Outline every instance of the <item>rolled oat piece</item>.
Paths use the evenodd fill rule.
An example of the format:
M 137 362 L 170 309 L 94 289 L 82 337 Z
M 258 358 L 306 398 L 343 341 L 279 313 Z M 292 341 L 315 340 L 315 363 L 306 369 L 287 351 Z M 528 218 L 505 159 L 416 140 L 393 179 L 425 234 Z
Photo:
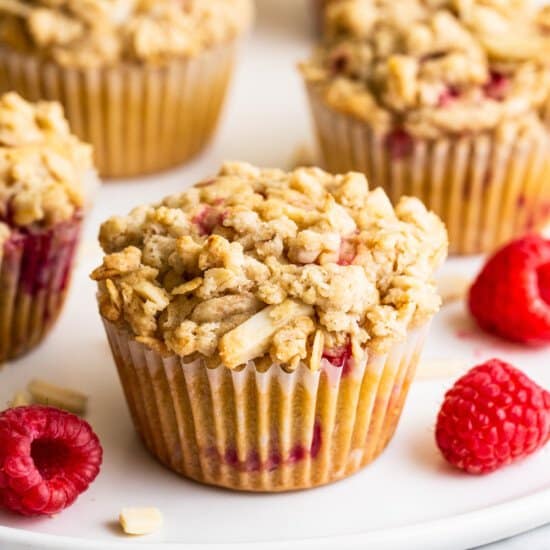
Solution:
M 158 171 L 185 162 L 204 148 L 214 132 L 235 62 L 239 40 L 252 22 L 253 0 L 88 0 L 84 2 L 76 0 L 1 0 L 0 5 L 0 91 L 15 90 L 30 99 L 48 99 L 62 102 L 72 127 L 78 136 L 94 145 L 97 164 L 101 174 L 107 177 L 129 177 Z
M 502 2 L 494 0 L 443 0 L 434 2 L 419 0 L 342 0 L 327 7 L 324 41 L 302 68 L 325 167 L 335 173 L 356 170 L 366 174 L 372 186 L 382 186 L 394 203 L 403 195 L 416 196 L 443 219 L 449 230 L 451 251 L 460 255 L 489 251 L 509 239 L 547 224 L 550 217 L 550 188 L 546 183 L 550 174 L 549 100 L 550 84 L 550 41 L 547 12 L 537 13 L 530 2 L 521 0 Z
M 186 191 L 104 222 L 99 238 L 106 255 L 91 277 L 97 281 L 99 308 L 135 426 L 151 453 L 174 471 L 200 482 L 239 490 L 282 491 L 319 486 L 352 474 L 376 458 L 388 443 L 396 427 L 430 321 L 440 305 L 433 274 L 447 254 L 447 236 L 442 222 L 415 198 L 403 198 L 394 208 L 382 189 L 370 190 L 365 176 L 355 173 L 333 176 L 317 168 L 301 168 L 289 173 L 238 163 L 226 163 L 216 177 L 207 179 Z
M 0 363 L 16 358 L 32 349 L 40 343 L 54 324 L 62 309 L 69 286 L 86 201 L 85 190 L 96 186 L 99 181 L 93 168 L 91 147 L 72 135 L 60 105 L 52 102 L 29 103 L 13 92 L 0 96 Z

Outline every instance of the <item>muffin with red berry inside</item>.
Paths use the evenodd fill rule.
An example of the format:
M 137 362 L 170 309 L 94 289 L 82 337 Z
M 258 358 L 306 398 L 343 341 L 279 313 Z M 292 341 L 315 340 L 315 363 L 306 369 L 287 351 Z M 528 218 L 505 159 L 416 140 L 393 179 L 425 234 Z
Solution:
M 91 147 L 81 142 L 71 134 L 61 106 L 56 103 L 42 102 L 35 104 L 28 103 L 13 92 L 0 97 L 0 362 L 15 358 L 35 347 L 45 336 L 56 320 L 62 308 L 68 288 L 85 204 L 84 187 L 97 182 L 91 159 Z
M 490 250 L 513 237 L 544 224 L 550 218 L 550 188 L 545 184 L 550 174 L 549 137 L 541 116 L 550 88 L 550 72 L 547 61 L 550 54 L 550 38 L 527 2 L 478 1 L 463 3 L 446 0 L 431 3 L 412 0 L 397 2 L 366 0 L 345 0 L 327 8 L 326 39 L 311 60 L 302 65 L 325 164 L 333 173 L 354 169 L 366 173 L 372 185 L 381 185 L 395 202 L 403 193 L 419 197 L 443 219 L 449 229 L 451 252 L 472 253 Z
M 346 477 L 368 464 L 381 453 L 393 435 L 414 373 L 428 324 L 440 304 L 432 276 L 447 254 L 447 236 L 442 222 L 415 198 L 403 198 L 394 209 L 382 189 L 370 190 L 365 177 L 357 173 L 333 176 L 315 168 L 292 171 L 264 170 L 242 163 L 225 164 L 217 176 L 154 205 L 136 208 L 128 216 L 109 219 L 101 228 L 100 241 L 107 255 L 91 276 L 97 281 L 99 306 L 134 423 L 150 451 L 173 470 L 201 482 L 240 490 L 281 491 L 317 486 Z

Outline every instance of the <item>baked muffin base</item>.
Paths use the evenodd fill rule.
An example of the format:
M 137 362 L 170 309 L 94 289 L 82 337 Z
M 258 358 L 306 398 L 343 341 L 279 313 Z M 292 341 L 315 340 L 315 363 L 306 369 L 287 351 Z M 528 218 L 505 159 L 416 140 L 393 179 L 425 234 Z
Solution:
M 308 86 L 308 92 L 322 157 L 326 169 L 334 173 L 342 173 L 353 170 L 365 173 L 372 188 L 380 186 L 386 191 L 394 204 L 403 195 L 418 197 L 445 222 L 449 233 L 450 252 L 456 254 L 471 254 L 489 252 L 515 237 L 541 228 L 550 222 L 550 186 L 546 185 L 550 177 L 550 138 L 548 134 L 535 138 L 518 133 L 503 140 L 493 133 L 444 138 L 433 140 L 414 138 L 399 130 L 389 133 L 383 133 L 348 115 L 339 112 L 327 105 L 314 86 Z
M 420 355 L 427 327 L 412 331 L 405 342 L 397 345 L 386 355 L 371 353 L 362 365 L 347 364 L 343 369 L 324 361 L 321 370 L 314 373 L 302 365 L 293 373 L 287 373 L 275 365 L 264 372 L 258 372 L 252 362 L 238 372 L 220 366 L 210 370 L 201 359 L 188 363 L 176 356 L 163 356 L 133 339 L 128 332 L 105 320 L 105 327 L 134 424 L 149 451 L 161 462 L 174 471 L 199 482 L 237 490 L 263 492 L 279 492 L 320 486 L 349 476 L 373 461 L 385 448 L 394 434 Z
M 0 362 L 4 362 L 18 357 L 30 351 L 43 340 L 55 323 L 63 307 L 69 286 L 76 251 L 80 236 L 81 224 L 81 216 L 77 215 L 70 221 L 59 223 L 51 228 L 25 231 L 14 229 L 3 247 L 3 254 L 0 266 Z

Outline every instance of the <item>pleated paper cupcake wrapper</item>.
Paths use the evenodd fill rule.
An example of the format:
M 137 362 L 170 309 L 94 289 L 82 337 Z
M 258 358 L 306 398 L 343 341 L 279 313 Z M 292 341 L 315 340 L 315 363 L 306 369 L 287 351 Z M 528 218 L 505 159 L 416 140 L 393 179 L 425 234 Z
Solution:
M 403 195 L 418 197 L 445 222 L 449 233 L 451 252 L 457 254 L 471 254 L 491 251 L 500 245 L 527 232 L 539 229 L 550 221 L 550 137 L 542 133 L 536 140 L 517 134 L 505 142 L 490 134 L 433 140 L 414 138 L 403 132 L 384 133 L 378 132 L 364 123 L 329 107 L 311 86 L 309 95 L 324 165 L 330 172 L 339 173 L 354 170 L 366 173 L 371 188 L 382 187 L 394 203 Z
M 15 90 L 29 100 L 56 100 L 62 103 L 73 131 L 83 140 L 94 145 L 96 166 L 104 177 L 127 177 L 154 172 L 180 164 L 197 154 L 206 146 L 216 127 L 232 72 L 237 44 L 232 42 L 205 51 L 194 58 L 178 60 L 162 67 L 125 64 L 110 68 L 95 68 L 81 69 L 64 67 L 38 57 L 0 48 L 0 92 Z
M 80 235 L 81 219 L 79 215 L 70 221 L 60 223 L 52 228 L 27 232 L 13 230 L 9 238 L 4 244 L 0 267 L 0 363 L 16 358 L 36 347 L 45 337 L 57 319 L 64 303 L 70 280 L 76 250 Z
M 386 355 L 371 353 L 362 364 L 350 364 L 342 370 L 323 360 L 321 371 L 313 372 L 302 365 L 291 374 L 274 365 L 264 372 L 258 372 L 252 362 L 238 372 L 220 366 L 209 370 L 201 359 L 187 363 L 178 356 L 165 357 L 132 339 L 128 332 L 104 320 L 106 330 L 135 427 L 151 453 L 170 469 L 199 482 L 239 490 L 268 492 L 285 491 L 314 487 L 338 480 L 355 473 L 376 458 L 388 444 L 396 428 L 419 358 L 427 327 L 412 331 L 405 342 L 397 345 Z

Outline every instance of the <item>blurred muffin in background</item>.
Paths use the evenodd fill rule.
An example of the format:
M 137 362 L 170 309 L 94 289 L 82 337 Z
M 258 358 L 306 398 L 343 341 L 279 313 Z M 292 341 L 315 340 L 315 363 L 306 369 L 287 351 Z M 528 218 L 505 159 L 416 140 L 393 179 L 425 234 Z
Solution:
M 55 99 L 63 103 L 74 133 L 94 145 L 97 163 L 102 175 L 113 177 L 132 176 L 161 170 L 183 162 L 202 150 L 214 132 L 232 72 L 238 39 L 252 22 L 252 0 L 140 0 L 58 0 L 11 0 L 0 4 L 0 89 L 4 91 L 14 89 L 29 99 Z
M 15 358 L 27 352 L 40 343 L 55 322 L 63 306 L 70 280 L 79 237 L 85 199 L 84 191 L 85 185 L 98 181 L 92 165 L 91 147 L 81 142 L 71 134 L 61 106 L 57 103 L 41 102 L 32 105 L 13 92 L 0 97 L 0 362 Z
M 382 186 L 394 202 L 403 194 L 420 197 L 448 226 L 452 253 L 473 253 L 487 251 L 521 233 L 536 229 L 550 218 L 550 188 L 546 183 L 550 173 L 549 135 L 542 118 L 550 88 L 550 37 L 541 26 L 541 16 L 526 2 L 435 0 L 430 1 L 342 0 L 327 8 L 325 42 L 302 67 L 326 169 L 335 172 L 358 170 L 366 173 L 373 186 Z

